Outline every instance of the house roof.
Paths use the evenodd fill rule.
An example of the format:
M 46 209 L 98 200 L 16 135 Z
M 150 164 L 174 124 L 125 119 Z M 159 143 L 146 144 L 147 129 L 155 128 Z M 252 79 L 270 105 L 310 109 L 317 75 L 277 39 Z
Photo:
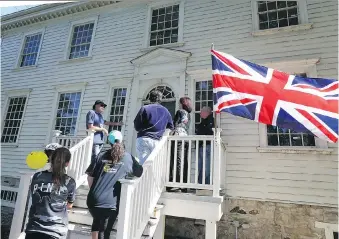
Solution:
M 3 31 L 28 25 L 60 17 L 92 9 L 114 4 L 118 3 L 123 1 L 82 1 L 80 2 L 58 3 L 50 4 L 46 4 L 30 8 L 26 10 L 20 11 L 10 14 L 1 17 L 1 30 Z

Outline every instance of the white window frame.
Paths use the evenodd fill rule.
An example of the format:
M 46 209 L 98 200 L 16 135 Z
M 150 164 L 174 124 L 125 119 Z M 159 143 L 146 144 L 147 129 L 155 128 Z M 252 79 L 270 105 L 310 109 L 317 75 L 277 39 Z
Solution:
M 98 18 L 100 16 L 95 16 L 97 17 L 93 17 L 80 20 L 71 22 L 70 25 L 67 42 L 66 43 L 66 47 L 67 45 L 64 55 L 64 61 L 74 61 L 84 59 L 91 59 L 92 57 L 92 52 L 95 38 L 97 26 Z M 76 26 L 87 24 L 88 23 L 94 23 L 93 31 L 90 46 L 88 56 L 81 57 L 77 58 L 69 59 L 71 47 L 71 43 L 74 29 Z
M 317 222 L 316 220 L 315 224 L 315 228 L 317 228 L 324 229 L 325 231 L 325 239 L 334 239 L 334 232 L 337 232 L 337 234 L 339 230 L 338 229 L 338 224 L 333 224 L 329 223 Z
M 124 123 L 121 128 L 121 133 L 123 134 L 123 138 L 127 140 L 127 135 L 124 135 L 128 132 L 126 130 L 127 114 L 130 98 L 131 82 L 132 82 L 130 78 L 123 78 L 119 80 L 116 80 L 108 81 L 107 84 L 109 88 L 109 91 L 106 99 L 107 105 L 106 109 L 104 113 L 104 119 L 109 119 L 111 107 L 112 107 L 112 99 L 114 91 L 114 89 L 119 88 L 125 88 L 127 89 L 126 93 L 126 97 L 125 106 L 123 114 L 123 121 Z M 106 141 L 107 140 L 103 141 L 106 142 Z
M 306 151 L 317 151 L 322 152 L 316 149 L 328 149 L 328 143 L 325 141 L 315 137 L 315 146 L 269 146 L 267 140 L 267 125 L 259 123 L 259 133 L 260 147 L 257 149 L 261 152 L 272 151 L 289 151 L 292 153 L 298 153 Z M 282 62 L 263 64 L 264 66 L 290 73 L 306 73 L 308 77 L 317 77 L 317 72 L 316 65 L 319 61 L 319 59 L 311 59 L 307 60 Z M 323 153 L 330 153 L 325 150 Z
M 60 94 L 65 93 L 70 93 L 81 92 L 81 96 L 79 106 L 78 112 L 76 125 L 75 129 L 74 136 L 77 136 L 80 119 L 81 112 L 83 101 L 83 99 L 87 83 L 88 82 L 83 82 L 83 83 L 64 85 L 56 86 L 55 89 L 55 93 L 53 107 L 51 120 L 49 130 L 48 138 L 46 138 L 46 144 L 51 142 L 48 141 L 51 139 L 52 134 L 52 130 L 54 130 L 55 129 L 56 119 L 57 112 Z
M 273 34 L 279 32 L 302 30 L 310 29 L 313 25 L 308 22 L 307 4 L 306 0 L 293 0 L 298 2 L 298 6 L 299 20 L 300 24 L 291 26 L 282 27 L 260 30 L 259 27 L 258 5 L 258 2 L 263 0 L 251 0 L 252 16 L 252 29 L 253 31 L 252 35 L 256 36 Z M 289 1 L 293 1 L 291 0 L 286 0 Z
M 42 46 L 42 43 L 44 39 L 45 28 L 41 28 L 36 30 L 24 33 L 22 33 L 22 38 L 18 54 L 17 53 L 17 57 L 14 68 L 18 69 L 22 69 L 32 67 L 36 67 L 38 66 L 38 62 Z M 37 55 L 36 61 L 34 65 L 26 66 L 20 66 L 22 56 L 24 48 L 26 37 L 38 34 L 41 33 L 41 38 Z
M 184 44 L 183 40 L 184 14 L 184 6 L 185 0 L 174 0 L 166 1 L 162 0 L 164 1 L 148 4 L 148 13 L 146 23 L 144 41 L 143 46 L 143 50 L 147 50 L 160 47 L 165 48 L 163 47 L 169 48 L 179 46 L 183 46 Z M 163 45 L 150 46 L 150 35 L 151 29 L 152 13 L 153 9 L 157 9 L 159 8 L 166 7 L 174 5 L 176 5 L 179 4 L 179 12 L 178 33 L 178 42 L 176 43 L 163 44 Z
M 4 123 L 6 115 L 8 110 L 10 99 L 11 98 L 22 97 L 26 97 L 26 100 L 20 125 L 17 136 L 16 142 L 14 143 L 9 143 L 3 142 L 1 143 L 1 147 L 17 147 L 18 145 L 19 140 L 21 131 L 23 124 L 26 111 L 30 94 L 30 91 L 31 93 L 32 89 L 23 89 L 21 90 L 15 90 L 6 92 L 7 97 L 6 95 L 5 109 L 2 114 L 2 121 L 1 134 L 2 134 L 4 127 L 5 124 Z

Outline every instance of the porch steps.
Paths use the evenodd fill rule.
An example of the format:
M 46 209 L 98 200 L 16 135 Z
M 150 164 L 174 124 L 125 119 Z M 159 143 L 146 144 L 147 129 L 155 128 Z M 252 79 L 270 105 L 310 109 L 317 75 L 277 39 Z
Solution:
M 88 210 L 86 204 L 87 196 L 89 188 L 86 182 L 85 184 L 80 186 L 77 190 L 76 199 L 74 203 L 74 207 L 68 211 L 68 215 L 70 224 L 69 225 L 69 231 L 67 239 L 84 239 L 91 238 L 91 227 L 93 219 Z M 154 214 L 152 218 L 150 218 L 149 222 L 144 231 L 141 239 L 151 239 L 155 232 L 158 224 L 160 220 L 161 212 L 163 205 L 157 205 L 154 211 Z M 116 220 L 111 233 L 110 239 L 116 239 L 117 224 L 118 220 Z

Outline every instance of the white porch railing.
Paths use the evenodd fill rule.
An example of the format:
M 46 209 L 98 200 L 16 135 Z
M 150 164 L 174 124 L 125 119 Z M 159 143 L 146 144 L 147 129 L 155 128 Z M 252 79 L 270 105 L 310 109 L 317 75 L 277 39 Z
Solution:
M 152 215 L 155 207 L 160 197 L 165 185 L 166 165 L 168 150 L 168 136 L 164 136 L 145 162 L 143 166 L 144 169 L 143 174 L 140 178 L 131 180 L 121 180 L 122 185 L 117 232 L 117 239 L 137 239 L 141 238 L 142 234 Z
M 166 187 L 170 187 L 190 189 L 204 189 L 213 191 L 213 196 L 219 196 L 221 171 L 221 163 L 222 157 L 226 157 L 224 153 L 225 149 L 222 144 L 220 136 L 221 129 L 215 129 L 215 135 L 209 136 L 204 135 L 184 136 L 168 136 L 169 145 L 168 146 L 170 151 L 167 155 L 167 168 L 168 170 L 166 174 Z M 187 167 L 185 164 L 185 158 L 187 158 Z M 180 161 L 177 160 L 179 155 Z
M 1 186 L 1 206 L 12 207 L 10 208 L 15 208 L 15 204 L 17 199 L 19 188 L 9 187 L 5 186 Z
M 29 200 L 26 216 L 25 215 L 25 210 L 27 202 L 31 180 L 34 173 L 23 173 L 20 179 L 20 181 L 17 198 L 14 211 L 9 238 L 9 239 L 13 239 L 24 238 L 25 233 L 23 232 L 26 225 L 31 202 Z M 94 132 L 90 132 L 86 138 L 81 140 L 78 144 L 70 149 L 72 155 L 70 163 L 67 169 L 67 174 L 74 178 L 76 181 L 76 186 L 78 187 L 83 184 L 87 177 L 85 174 L 85 170 L 89 165 L 91 160 L 93 140 Z M 65 136 L 61 136 L 65 138 Z M 47 166 L 45 169 L 49 167 Z

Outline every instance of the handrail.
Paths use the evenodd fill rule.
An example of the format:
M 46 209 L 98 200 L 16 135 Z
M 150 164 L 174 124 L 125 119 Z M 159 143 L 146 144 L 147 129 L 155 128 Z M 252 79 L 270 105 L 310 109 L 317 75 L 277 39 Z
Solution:
M 26 172 L 21 176 L 17 198 L 15 206 L 14 213 L 12 221 L 12 225 L 10 231 L 9 239 L 14 239 L 23 238 L 25 233 L 21 231 L 24 231 L 28 216 L 29 209 L 31 204 L 29 194 L 29 189 L 32 177 L 34 173 L 30 172 L 28 173 Z M 89 164 L 91 160 L 93 140 L 94 133 L 89 131 L 89 135 L 74 146 L 70 150 L 72 157 L 69 165 L 67 169 L 67 174 L 75 179 L 77 188 L 82 185 L 86 178 L 85 171 Z M 26 216 L 24 216 L 28 197 L 29 199 Z M 48 163 L 44 168 L 45 171 L 48 167 L 49 169 Z M 35 171 L 37 172 L 42 171 L 42 169 Z
M 143 166 L 144 169 L 143 174 L 140 178 L 129 180 L 125 179 L 120 181 L 122 185 L 117 232 L 117 239 L 135 239 L 140 238 L 151 216 L 165 186 L 166 164 L 166 155 L 168 152 L 168 143 L 167 136 L 164 136 L 145 162 Z

